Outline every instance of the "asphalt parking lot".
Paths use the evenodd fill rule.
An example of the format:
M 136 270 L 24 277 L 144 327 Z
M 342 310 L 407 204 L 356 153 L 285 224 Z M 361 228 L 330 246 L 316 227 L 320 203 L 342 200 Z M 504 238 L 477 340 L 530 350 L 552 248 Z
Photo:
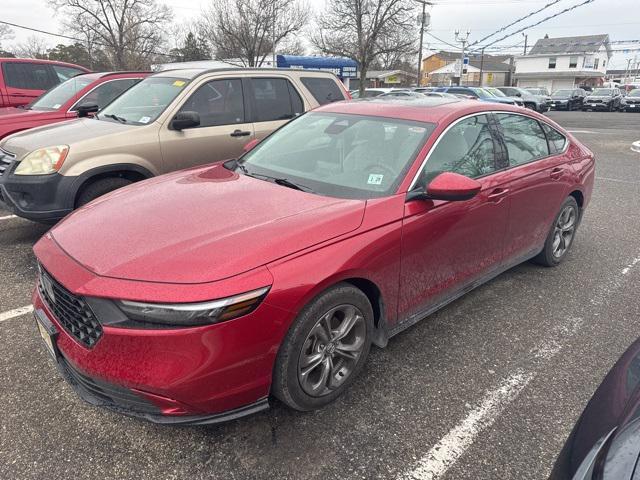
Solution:
M 566 262 L 553 270 L 524 263 L 393 338 L 385 350 L 374 349 L 363 373 L 347 394 L 325 410 L 306 414 L 290 411 L 275 401 L 267 412 L 219 426 L 180 428 L 157 426 L 91 407 L 81 402 L 56 372 L 38 336 L 30 313 L 5 319 L 3 313 L 28 305 L 36 267 L 30 248 L 48 228 L 13 217 L 0 209 L 0 412 L 0 479 L 72 478 L 77 479 L 354 479 L 545 479 L 565 439 L 595 388 L 615 361 L 640 334 L 640 305 L 637 299 L 640 282 L 640 154 L 630 151 L 631 143 L 640 139 L 640 115 L 629 113 L 552 112 L 548 115 L 573 133 L 598 155 L 597 180 L 591 203 Z

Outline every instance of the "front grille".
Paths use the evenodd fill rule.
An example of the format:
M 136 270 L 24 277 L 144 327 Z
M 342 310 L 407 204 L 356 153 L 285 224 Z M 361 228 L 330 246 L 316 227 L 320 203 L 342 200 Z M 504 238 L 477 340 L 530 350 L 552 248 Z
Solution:
M 16 156 L 4 150 L 0 149 L 0 176 L 2 176 L 8 169 L 12 163 Z
M 626 100 L 626 103 L 629 104 L 640 104 L 640 100 Z
M 159 408 L 141 396 L 126 388 L 114 385 L 98 379 L 92 378 L 78 371 L 62 356 L 60 362 L 67 379 L 83 399 L 93 404 L 131 412 L 157 414 L 161 413 Z
M 85 346 L 89 347 L 93 347 L 100 338 L 103 332 L 102 327 L 92 311 L 83 298 L 73 294 L 66 289 L 42 268 L 40 266 L 40 280 L 38 284 L 39 292 L 52 312 L 68 333 Z
M 589 100 L 588 103 L 601 103 L 604 101 L 600 100 Z

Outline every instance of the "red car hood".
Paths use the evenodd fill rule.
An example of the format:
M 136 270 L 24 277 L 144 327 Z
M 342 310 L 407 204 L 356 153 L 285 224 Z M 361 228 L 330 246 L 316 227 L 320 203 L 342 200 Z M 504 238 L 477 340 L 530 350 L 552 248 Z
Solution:
M 173 283 L 205 283 L 227 278 L 250 270 L 295 252 L 357 229 L 362 222 L 366 201 L 345 200 L 310 194 L 231 172 L 222 166 L 208 166 L 174 173 L 139 183 L 112 193 L 75 212 L 52 230 L 52 237 L 68 255 L 97 275 L 130 280 Z
M 53 114 L 59 113 L 56 111 L 40 111 L 9 107 L 0 108 L 0 123 L 34 120 L 40 117 L 49 117 Z

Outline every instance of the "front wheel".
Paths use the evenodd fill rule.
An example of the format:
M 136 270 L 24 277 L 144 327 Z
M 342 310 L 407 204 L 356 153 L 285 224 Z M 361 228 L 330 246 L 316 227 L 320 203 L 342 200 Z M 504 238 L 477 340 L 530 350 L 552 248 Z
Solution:
M 272 392 L 276 397 L 292 408 L 302 411 L 307 411 L 321 408 L 330 403 L 343 393 L 354 380 L 363 367 L 370 349 L 373 326 L 373 309 L 366 295 L 360 290 L 349 284 L 342 283 L 333 287 L 318 297 L 305 307 L 295 320 L 281 346 L 275 363 Z
M 132 183 L 132 181 L 121 177 L 110 177 L 97 180 L 85 187 L 79 195 L 76 201 L 76 209 L 110 192 L 128 185 Z
M 551 229 L 545 241 L 544 248 L 533 260 L 537 263 L 549 267 L 557 266 L 563 261 L 573 242 L 580 218 L 580 210 L 574 197 L 569 196 L 563 203 L 558 214 L 555 218 Z

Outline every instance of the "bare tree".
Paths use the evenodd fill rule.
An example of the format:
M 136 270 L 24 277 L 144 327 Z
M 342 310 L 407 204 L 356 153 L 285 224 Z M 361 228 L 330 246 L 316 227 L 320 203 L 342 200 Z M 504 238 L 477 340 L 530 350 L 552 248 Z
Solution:
M 382 70 L 394 70 L 399 69 L 411 72 L 415 71 L 416 56 L 418 52 L 416 40 L 418 36 L 416 27 L 392 31 L 390 35 L 386 35 L 380 38 L 378 42 L 381 52 L 373 63 L 378 68 Z M 406 45 L 407 49 L 398 49 L 396 45 Z
M 15 46 L 14 51 L 19 57 L 39 59 L 47 59 L 48 57 L 47 53 L 48 47 L 47 42 L 40 37 L 31 34 L 25 41 L 20 43 Z
M 8 25 L 2 24 L 0 24 L 0 50 L 2 50 L 2 45 L 3 41 L 13 39 L 14 37 L 13 29 Z
M 400 31 L 414 29 L 413 13 L 415 4 L 409 0 L 328 0 L 325 12 L 320 15 L 316 32 L 312 36 L 312 42 L 322 53 L 350 57 L 358 62 L 360 71 L 360 91 L 362 95 L 366 82 L 366 74 L 373 62 L 381 56 L 393 52 L 405 52 L 414 48 L 414 42 L 411 38 L 397 35 Z
M 300 0 L 214 0 L 204 13 L 201 24 L 212 46 L 216 58 L 224 60 L 237 59 L 239 64 L 246 67 L 261 66 L 273 48 L 304 28 L 308 21 L 308 7 Z
M 58 13 L 66 18 L 65 27 L 74 34 L 91 35 L 92 44 L 101 46 L 110 57 L 114 68 L 122 69 L 147 67 L 162 46 L 164 39 L 162 34 L 164 27 L 172 18 L 172 13 L 169 7 L 154 0 L 52 0 L 52 4 Z

